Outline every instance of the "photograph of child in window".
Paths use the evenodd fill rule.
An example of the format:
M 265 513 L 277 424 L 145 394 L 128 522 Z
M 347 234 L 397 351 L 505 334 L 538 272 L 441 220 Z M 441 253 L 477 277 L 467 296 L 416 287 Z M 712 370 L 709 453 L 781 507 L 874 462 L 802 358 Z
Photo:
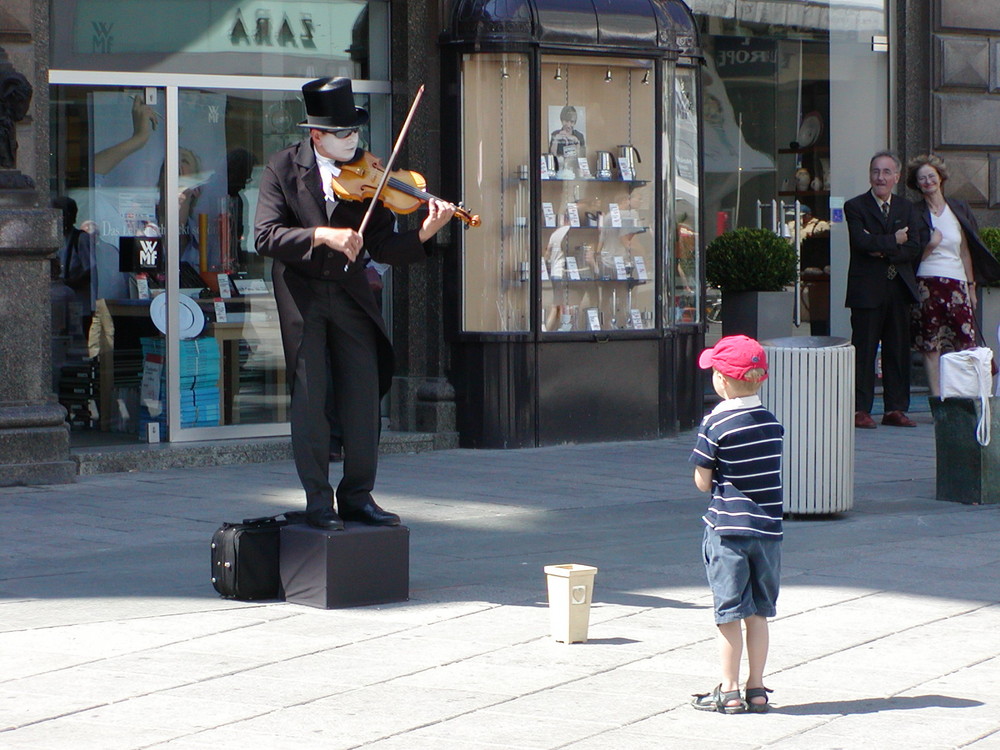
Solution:
M 559 157 L 567 157 L 573 159 L 586 156 L 584 129 L 585 125 L 585 107 L 549 105 L 548 109 L 549 125 L 552 129 L 549 145 L 549 152 Z

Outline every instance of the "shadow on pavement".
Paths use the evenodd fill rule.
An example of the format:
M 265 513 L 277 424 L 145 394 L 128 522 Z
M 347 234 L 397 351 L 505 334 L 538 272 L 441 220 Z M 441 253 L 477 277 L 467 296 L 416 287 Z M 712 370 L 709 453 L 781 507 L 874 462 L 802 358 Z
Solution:
M 895 710 L 911 710 L 934 707 L 945 708 L 970 708 L 984 705 L 982 701 L 938 695 L 922 695 L 918 696 L 899 696 L 887 698 L 871 698 L 841 701 L 820 702 L 794 705 L 772 706 L 772 713 L 806 716 L 823 715 L 844 715 L 876 713 Z

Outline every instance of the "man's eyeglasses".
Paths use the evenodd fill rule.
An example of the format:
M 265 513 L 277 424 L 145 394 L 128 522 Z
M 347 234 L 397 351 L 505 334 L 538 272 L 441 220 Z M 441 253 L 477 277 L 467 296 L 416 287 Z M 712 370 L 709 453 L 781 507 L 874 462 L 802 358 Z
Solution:
M 360 128 L 354 127 L 356 128 L 346 128 L 330 130 L 326 131 L 333 134 L 336 138 L 340 139 L 344 139 L 348 137 L 353 134 L 358 133 Z

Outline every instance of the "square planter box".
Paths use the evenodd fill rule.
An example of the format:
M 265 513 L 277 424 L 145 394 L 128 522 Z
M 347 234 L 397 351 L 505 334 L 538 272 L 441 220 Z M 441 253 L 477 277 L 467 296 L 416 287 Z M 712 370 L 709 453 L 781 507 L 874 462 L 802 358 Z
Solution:
M 722 299 L 722 336 L 744 334 L 760 341 L 768 339 L 790 337 L 793 331 L 792 321 L 794 302 L 794 290 L 787 290 L 778 292 L 724 292 Z

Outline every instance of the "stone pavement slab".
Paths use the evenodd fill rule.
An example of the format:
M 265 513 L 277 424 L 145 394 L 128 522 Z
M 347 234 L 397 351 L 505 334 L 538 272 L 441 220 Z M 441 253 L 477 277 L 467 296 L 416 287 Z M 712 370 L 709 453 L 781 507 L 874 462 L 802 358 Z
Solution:
M 699 558 L 703 496 L 694 489 L 687 459 L 693 435 L 663 440 L 503 451 L 443 451 L 382 456 L 377 494 L 380 503 L 402 515 L 411 531 L 411 600 L 397 604 L 326 611 L 279 602 L 248 603 L 219 600 L 209 582 L 209 537 L 220 522 L 296 509 L 302 500 L 290 461 L 82 476 L 75 485 L 0 488 L 0 748 L 195 748 L 435 748 L 772 748 L 1000 748 L 1000 529 L 1000 506 L 966 506 L 935 500 L 933 430 L 929 415 L 917 413 L 918 429 L 882 428 L 856 434 L 855 508 L 836 517 L 806 517 L 787 521 L 782 593 L 772 627 L 768 678 L 774 709 L 766 716 L 724 716 L 693 711 L 687 699 L 718 682 L 711 601 Z M 568 561 L 598 566 L 588 643 L 569 646 L 550 640 L 543 565 Z

